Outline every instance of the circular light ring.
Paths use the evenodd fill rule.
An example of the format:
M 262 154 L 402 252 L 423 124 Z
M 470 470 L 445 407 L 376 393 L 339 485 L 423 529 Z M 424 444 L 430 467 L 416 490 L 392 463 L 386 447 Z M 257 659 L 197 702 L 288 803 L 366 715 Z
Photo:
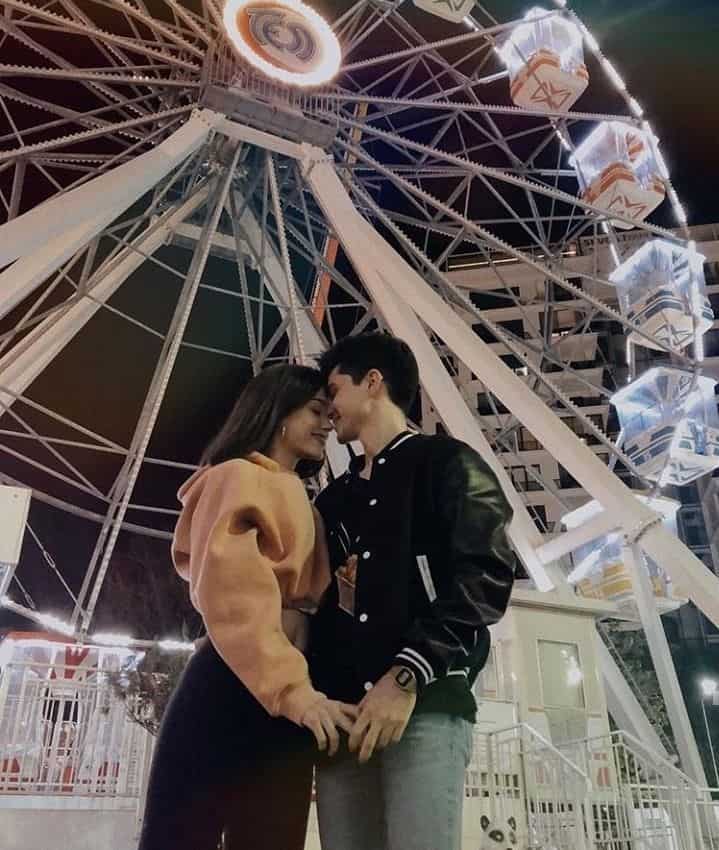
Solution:
M 228 0 L 223 14 L 226 31 L 235 48 L 242 57 L 268 77 L 290 85 L 306 86 L 319 85 L 331 81 L 338 72 L 341 64 L 341 49 L 338 39 L 325 19 L 300 0 Z M 319 56 L 307 71 L 292 70 L 287 64 L 283 67 L 279 54 L 287 53 L 287 60 L 291 61 L 294 52 L 296 62 L 302 62 L 302 57 L 296 54 L 309 49 L 319 50 Z M 265 37 L 266 44 L 260 43 L 255 35 L 259 32 Z M 288 26 L 283 27 L 282 16 L 288 14 Z M 283 37 L 293 37 L 293 43 L 283 42 Z

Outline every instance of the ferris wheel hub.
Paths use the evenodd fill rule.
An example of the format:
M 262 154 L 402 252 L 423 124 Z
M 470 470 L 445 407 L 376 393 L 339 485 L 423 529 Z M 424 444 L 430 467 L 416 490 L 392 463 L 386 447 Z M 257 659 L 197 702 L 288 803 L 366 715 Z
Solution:
M 300 0 L 275 0 L 270 3 L 253 0 L 228 0 L 223 14 L 226 32 L 236 51 L 255 68 L 271 79 L 299 87 L 321 85 L 330 82 L 339 71 L 341 60 L 341 48 L 337 38 L 324 18 Z

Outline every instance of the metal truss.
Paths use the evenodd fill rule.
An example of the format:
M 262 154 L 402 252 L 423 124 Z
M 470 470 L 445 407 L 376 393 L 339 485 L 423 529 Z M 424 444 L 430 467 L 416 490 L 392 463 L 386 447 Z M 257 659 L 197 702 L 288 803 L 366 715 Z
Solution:
M 434 18 L 412 14 L 403 0 L 362 0 L 330 4 L 344 54 L 342 73 L 331 87 L 314 93 L 289 90 L 253 76 L 227 45 L 216 0 L 157 0 L 150 12 L 143 0 L 0 0 L 0 468 L 3 482 L 30 485 L 37 499 L 97 523 L 101 531 L 74 609 L 73 624 L 88 630 L 121 529 L 167 538 L 176 515 L 175 484 L 198 460 L 165 453 L 152 436 L 173 393 L 212 394 L 212 387 L 177 387 L 183 364 L 198 356 L 246 378 L 273 361 L 311 362 L 334 339 L 379 325 L 413 338 L 424 367 L 425 404 L 441 412 L 445 426 L 477 447 L 496 469 L 515 504 L 514 544 L 538 587 L 566 592 L 557 562 L 570 542 L 543 542 L 526 492 L 515 492 L 505 466 L 521 463 L 520 434 L 531 431 L 549 448 L 559 413 L 571 415 L 597 448 L 555 445 L 555 457 L 606 507 L 605 530 L 633 518 L 632 541 L 659 561 L 669 551 L 685 557 L 678 541 L 668 541 L 609 470 L 617 463 L 640 477 L 620 445 L 575 400 L 590 397 L 599 406 L 639 368 L 633 352 L 621 371 L 607 349 L 611 339 L 637 332 L 666 359 L 701 374 L 701 355 L 660 344 L 622 316 L 607 277 L 621 260 L 649 237 L 686 241 L 686 218 L 668 177 L 665 185 L 681 230 L 643 223 L 628 235 L 617 231 L 602 210 L 577 198 L 577 176 L 567 156 L 597 122 L 616 119 L 644 128 L 643 111 L 576 17 L 598 62 L 592 81 L 606 112 L 545 113 L 512 106 L 496 47 L 518 22 L 497 18 L 491 4 L 477 5 L 468 24 L 438 38 Z M 50 369 L 63 369 L 74 343 L 107 319 L 155 352 L 142 373 L 145 389 L 122 435 L 103 433 L 92 398 L 71 416 L 42 379 Z M 652 730 L 608 654 L 603 667 L 617 712 L 647 741 Z M 696 603 L 718 622 L 715 587 L 691 559 L 686 566 Z M 220 339 L 212 322 L 192 321 L 197 314 L 231 316 L 234 332 Z M 554 483 L 531 471 L 532 480 L 562 507 L 574 506 Z M 686 728 L 669 670 L 661 667 L 676 726 Z M 121 381 L 130 350 L 117 349 L 112 380 Z M 656 638 L 655 611 L 644 593 L 644 627 Z M 498 382 L 481 367 L 479 352 L 497 360 Z M 82 368 L 68 378 L 72 394 L 85 394 Z M 364 262 L 361 247 L 388 260 L 385 270 Z M 165 313 L 148 306 L 160 287 Z M 147 287 L 148 298 L 122 298 L 140 286 Z M 343 454 L 334 446 L 330 464 L 340 470 Z M 695 754 L 688 748 L 683 760 L 697 774 Z

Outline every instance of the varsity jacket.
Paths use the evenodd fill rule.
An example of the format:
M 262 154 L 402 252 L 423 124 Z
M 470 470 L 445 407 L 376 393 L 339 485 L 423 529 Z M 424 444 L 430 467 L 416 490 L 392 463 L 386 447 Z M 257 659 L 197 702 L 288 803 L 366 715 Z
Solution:
M 369 481 L 359 477 L 365 458 L 355 458 L 346 474 L 332 482 L 318 497 L 315 503 L 325 522 L 333 580 L 313 621 L 310 645 L 310 669 L 315 687 L 334 698 L 356 703 L 392 665 L 403 665 L 413 670 L 418 686 L 418 708 L 468 715 L 472 684 L 487 660 L 490 642 L 488 627 L 502 617 L 509 602 L 516 563 L 505 533 L 512 511 L 492 471 L 471 447 L 453 438 L 404 432 L 375 457 Z M 353 605 L 348 607 L 340 594 L 349 567 L 355 579 Z

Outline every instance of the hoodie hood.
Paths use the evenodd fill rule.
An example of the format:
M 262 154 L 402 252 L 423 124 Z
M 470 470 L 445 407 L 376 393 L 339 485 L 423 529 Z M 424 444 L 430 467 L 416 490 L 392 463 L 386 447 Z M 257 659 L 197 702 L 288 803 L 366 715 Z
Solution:
M 177 494 L 178 499 L 184 506 L 188 500 L 188 493 L 194 488 L 195 484 L 205 477 L 212 467 L 210 466 L 203 466 L 198 469 L 180 488 Z M 274 460 L 258 452 L 254 452 L 241 460 L 245 460 L 272 472 L 277 472 L 282 469 Z
M 195 508 L 203 492 L 208 474 L 217 467 L 207 465 L 200 468 L 182 485 L 178 492 L 177 497 L 183 507 L 174 533 L 172 548 L 172 557 L 176 570 L 182 578 L 189 581 L 190 539 L 190 529 Z M 258 452 L 252 452 L 247 458 L 228 461 L 226 463 L 235 463 L 239 460 L 249 462 L 270 472 L 278 472 L 282 469 L 275 461 Z

